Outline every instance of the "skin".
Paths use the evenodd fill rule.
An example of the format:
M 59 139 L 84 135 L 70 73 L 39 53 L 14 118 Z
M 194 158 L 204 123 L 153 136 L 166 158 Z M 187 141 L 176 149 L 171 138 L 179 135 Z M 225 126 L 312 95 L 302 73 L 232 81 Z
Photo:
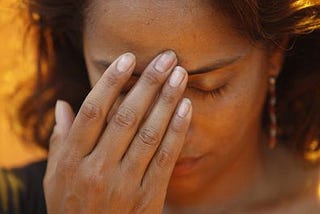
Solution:
M 184 93 L 184 97 L 188 97 L 192 102 L 193 108 L 193 117 L 182 152 L 179 157 L 206 155 L 199 169 L 190 176 L 176 177 L 170 180 L 168 192 L 168 201 L 181 206 L 214 197 L 217 201 L 236 193 L 241 190 L 239 188 L 249 181 L 260 164 L 259 146 L 262 142 L 261 123 L 261 113 L 266 94 L 268 77 L 277 74 L 279 67 L 277 59 L 270 63 L 265 51 L 258 47 L 254 47 L 246 39 L 239 36 L 230 26 L 230 21 L 223 17 L 205 4 L 196 4 L 191 1 L 171 2 L 159 5 L 146 1 L 139 1 L 133 5 L 127 1 L 96 1 L 96 5 L 88 15 L 93 23 L 88 22 L 84 31 L 84 44 L 85 56 L 92 85 L 98 80 L 104 71 L 103 67 L 93 61 L 111 61 L 123 52 L 132 51 L 137 57 L 136 71 L 138 74 L 157 53 L 167 49 L 173 49 L 179 58 L 179 64 L 188 70 L 194 70 L 217 61 L 241 56 L 238 60 L 233 63 L 218 70 L 212 71 L 207 73 L 189 76 L 189 86 Z M 195 90 L 213 90 L 227 83 L 230 87 L 220 96 L 211 97 L 209 92 L 202 96 Z M 221 187 L 221 182 L 226 183 L 226 179 L 234 181 L 229 191 Z M 128 5 L 133 12 L 128 12 Z M 234 176 L 239 177 L 235 182 Z M 186 12 L 192 8 L 192 12 Z M 224 171 L 224 177 L 220 174 Z M 177 15 L 184 13 L 184 16 Z M 139 31 L 134 29 L 144 29 Z
M 271 152 L 266 148 L 267 139 L 262 130 L 262 112 L 267 93 L 269 76 L 278 76 L 281 69 L 283 54 L 281 50 L 269 49 L 258 43 L 254 45 L 232 28 L 231 20 L 221 14 L 206 1 L 167 1 L 159 3 L 152 1 L 107 1 L 96 0 L 89 8 L 85 23 L 83 35 L 84 52 L 90 80 L 93 88 L 84 102 L 78 115 L 74 115 L 69 105 L 64 102 L 58 102 L 56 110 L 56 126 L 51 140 L 48 167 L 44 182 L 48 212 L 68 210 L 78 213 L 88 211 L 95 213 L 118 213 L 205 213 L 212 209 L 217 212 L 230 211 L 231 207 L 255 212 L 260 203 L 272 199 L 281 193 L 286 194 L 297 190 L 297 181 L 281 183 L 281 179 L 274 181 L 269 179 L 292 162 L 291 156 L 281 149 Z M 183 174 L 174 169 L 175 163 L 185 157 L 197 157 L 203 156 L 196 168 L 189 173 Z M 164 50 L 174 50 L 168 53 L 172 56 L 169 68 L 163 73 L 155 72 L 154 64 Z M 132 52 L 126 55 L 134 58 L 133 63 L 127 71 L 122 73 L 117 72 L 118 56 L 126 52 Z M 168 86 L 168 79 L 177 64 L 185 77 L 179 87 Z M 178 109 L 183 99 L 190 104 L 185 118 L 177 116 Z M 197 74 L 193 71 L 215 63 L 217 67 L 205 73 Z M 209 93 L 223 86 L 221 93 Z M 289 158 L 278 159 L 284 155 Z M 288 175 L 294 171 L 288 169 Z M 82 200 L 80 196 L 85 196 L 86 200 Z

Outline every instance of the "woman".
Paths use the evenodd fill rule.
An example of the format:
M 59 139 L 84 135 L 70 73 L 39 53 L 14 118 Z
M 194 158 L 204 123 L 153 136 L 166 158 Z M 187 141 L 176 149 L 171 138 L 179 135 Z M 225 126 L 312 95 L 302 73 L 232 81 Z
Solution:
M 300 213 L 304 212 L 317 213 L 320 207 L 317 192 L 319 167 L 307 161 L 311 150 L 317 155 L 320 129 L 320 53 L 320 6 L 318 1 L 289 0 L 211 1 L 63 1 L 57 2 L 53 0 L 41 1 L 27 1 L 36 38 L 38 54 L 38 73 L 35 91 L 22 106 L 20 117 L 25 126 L 32 127 L 31 134 L 38 143 L 46 148 L 51 135 L 47 166 L 43 182 L 47 213 Z M 53 106 L 57 99 L 64 100 L 57 102 L 55 110 L 55 126 L 50 122 Z M 31 201 L 26 204 L 42 204 L 43 197 L 41 191 L 37 196 L 40 202 Z M 35 213 L 37 210 L 26 210 L 21 204 L 19 209 Z M 43 170 L 44 166 L 35 166 Z

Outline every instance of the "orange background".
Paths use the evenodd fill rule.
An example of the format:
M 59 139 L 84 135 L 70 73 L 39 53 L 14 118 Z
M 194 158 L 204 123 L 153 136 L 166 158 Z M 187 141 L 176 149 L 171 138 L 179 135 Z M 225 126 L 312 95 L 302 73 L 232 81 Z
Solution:
M 13 130 L 19 129 L 17 120 L 12 118 L 14 115 L 14 111 L 18 105 L 17 102 L 10 98 L 9 96 L 17 92 L 15 88 L 18 82 L 27 78 L 32 74 L 33 66 L 33 59 L 32 50 L 30 46 L 23 49 L 23 36 L 26 30 L 25 25 L 21 17 L 21 11 L 24 7 L 24 5 L 16 0 L 0 0 L 0 167 L 10 167 L 19 166 L 39 159 L 45 157 L 45 153 L 39 149 L 24 142 L 15 134 Z

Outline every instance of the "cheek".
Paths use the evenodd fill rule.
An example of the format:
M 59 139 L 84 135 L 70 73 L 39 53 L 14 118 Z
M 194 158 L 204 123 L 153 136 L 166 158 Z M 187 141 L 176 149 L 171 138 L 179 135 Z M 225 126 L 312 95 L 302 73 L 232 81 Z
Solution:
M 192 101 L 194 110 L 192 125 L 192 133 L 202 139 L 206 139 L 206 144 L 210 144 L 211 146 L 220 145 L 231 146 L 235 144 L 241 144 L 241 142 L 249 137 L 248 135 L 256 133 L 256 129 L 260 127 L 261 119 L 261 115 L 264 104 L 266 92 L 266 78 L 262 69 L 259 66 L 259 69 L 245 71 L 236 77 L 230 82 L 230 86 L 224 94 L 214 100 L 204 102 L 203 100 L 195 97 L 190 97 Z
M 102 75 L 101 73 L 93 72 L 91 71 L 93 70 L 88 68 L 87 71 L 88 69 L 88 75 L 91 87 L 93 87 L 95 85 Z

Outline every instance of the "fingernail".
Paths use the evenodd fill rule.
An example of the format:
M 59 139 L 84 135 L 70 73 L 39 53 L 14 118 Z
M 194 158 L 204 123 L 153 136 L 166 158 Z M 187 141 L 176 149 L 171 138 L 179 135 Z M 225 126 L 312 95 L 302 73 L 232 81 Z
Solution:
M 61 100 L 57 100 L 55 108 L 55 118 L 56 124 L 58 124 L 62 123 L 64 119 L 64 115 L 63 113 L 64 109 L 63 108 L 63 104 Z
M 123 55 L 122 55 L 118 61 L 116 66 L 118 71 L 120 72 L 124 72 L 128 71 L 128 70 L 133 64 L 135 60 L 135 56 L 131 53 L 127 53 Z
M 181 103 L 178 110 L 178 116 L 182 118 L 183 118 L 187 115 L 189 111 L 191 106 L 191 102 L 188 98 L 184 98 Z
M 154 68 L 159 72 L 164 72 L 168 70 L 172 65 L 176 58 L 176 56 L 174 52 L 170 50 L 168 50 L 161 54 L 160 58 L 157 60 Z
M 181 83 L 183 80 L 185 75 L 184 70 L 182 67 L 178 66 L 174 68 L 174 70 L 170 77 L 169 84 L 170 86 L 174 87 L 178 87 Z

